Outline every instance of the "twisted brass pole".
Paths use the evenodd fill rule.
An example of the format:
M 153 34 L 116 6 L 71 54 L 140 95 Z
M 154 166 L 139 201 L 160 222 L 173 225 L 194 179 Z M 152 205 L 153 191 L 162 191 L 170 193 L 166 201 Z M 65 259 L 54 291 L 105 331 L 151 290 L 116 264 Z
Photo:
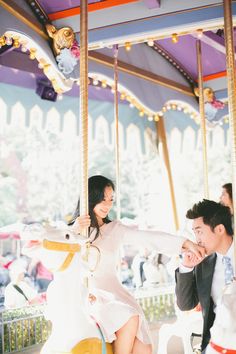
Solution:
M 231 152 L 232 174 L 232 185 L 233 189 L 232 193 L 233 197 L 234 227 L 234 237 L 236 234 L 236 172 L 236 87 L 235 64 L 235 59 L 234 46 L 233 35 L 232 12 L 232 0 L 224 0 L 224 32 L 225 36 L 226 58 L 227 77 L 228 93 L 229 121 L 230 128 L 231 144 Z M 236 267 L 236 243 L 234 238 L 235 267 Z
M 82 0 L 80 3 L 80 11 L 81 9 L 80 18 L 80 215 L 88 215 L 88 0 Z M 88 230 L 83 230 L 83 236 L 88 237 Z
M 119 125 L 118 104 L 118 45 L 115 45 L 114 48 L 114 101 L 114 109 L 115 131 L 115 154 L 116 176 L 116 198 L 117 214 L 117 218 L 119 221 L 121 212 L 120 203 L 120 158 L 119 137 Z
M 164 120 L 161 116 L 156 124 L 156 128 L 157 134 L 160 139 L 161 145 L 161 151 L 166 168 L 168 177 L 170 192 L 170 194 L 172 206 L 173 215 L 175 227 L 176 230 L 179 230 L 179 223 L 177 209 L 175 195 L 174 191 L 174 187 L 171 169 L 169 155 L 166 136 L 165 129 Z
M 201 121 L 200 122 L 201 130 L 202 146 L 203 166 L 204 188 L 204 197 L 208 199 L 209 199 L 209 195 L 208 174 L 208 169 L 207 150 L 206 129 L 205 114 L 204 103 L 203 84 L 202 63 L 201 42 L 202 41 L 198 40 L 196 42 L 197 57 L 198 77 L 199 100 L 199 108 Z

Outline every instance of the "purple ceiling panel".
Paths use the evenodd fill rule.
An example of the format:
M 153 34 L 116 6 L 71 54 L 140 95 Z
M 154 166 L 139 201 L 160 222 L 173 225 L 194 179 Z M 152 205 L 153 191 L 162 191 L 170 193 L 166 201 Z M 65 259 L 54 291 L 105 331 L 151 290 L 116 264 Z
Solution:
M 52 13 L 69 9 L 80 6 L 80 0 L 56 0 L 52 1 L 44 0 L 38 0 L 39 3 L 46 13 L 48 14 Z M 88 4 L 100 2 L 102 0 L 88 0 Z
M 160 0 L 143 0 L 145 5 L 150 9 L 159 8 L 160 6 Z
M 171 38 L 158 41 L 158 43 L 176 59 L 180 62 L 183 66 L 191 75 L 197 81 L 197 68 L 196 45 L 196 39 L 190 35 L 185 36 L 181 36 L 176 44 L 172 43 Z M 226 67 L 225 60 L 225 54 L 221 53 L 212 47 L 202 42 L 202 52 L 203 74 L 205 76 L 210 75 L 219 72 L 224 71 Z

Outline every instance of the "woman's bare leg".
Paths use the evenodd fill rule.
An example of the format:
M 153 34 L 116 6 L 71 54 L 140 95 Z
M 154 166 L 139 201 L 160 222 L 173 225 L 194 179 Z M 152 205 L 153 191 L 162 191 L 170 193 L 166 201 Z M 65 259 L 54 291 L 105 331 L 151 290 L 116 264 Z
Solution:
M 152 345 L 150 344 L 145 344 L 143 343 L 138 339 L 136 337 L 134 342 L 132 354 L 150 354 L 154 353 L 152 351 Z
M 126 324 L 116 332 L 117 339 L 114 341 L 113 346 L 114 350 L 114 354 L 132 354 L 133 352 L 133 348 L 138 328 L 139 322 L 139 317 L 138 315 L 130 318 Z M 144 354 L 146 353 L 141 353 Z

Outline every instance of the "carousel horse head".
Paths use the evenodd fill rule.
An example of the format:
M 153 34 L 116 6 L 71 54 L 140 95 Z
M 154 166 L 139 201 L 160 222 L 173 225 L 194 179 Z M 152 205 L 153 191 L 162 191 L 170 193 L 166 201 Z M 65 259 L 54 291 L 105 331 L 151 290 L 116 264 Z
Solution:
M 82 238 L 74 233 L 67 225 L 63 224 L 55 227 L 51 226 L 34 225 L 26 226 L 21 235 L 22 239 L 26 241 L 22 251 L 25 255 L 39 259 L 48 269 L 52 271 L 54 277 L 47 290 L 47 306 L 45 316 L 52 324 L 52 333 L 42 349 L 41 354 L 63 353 L 72 354 L 99 354 L 101 353 L 112 354 L 112 349 L 111 344 L 105 343 L 95 321 L 90 317 L 88 299 L 89 298 L 88 289 L 85 285 L 85 280 L 88 276 L 89 271 L 89 267 L 82 254 L 87 244 L 86 239 Z
M 216 313 L 216 317 L 212 328 L 211 329 L 211 341 L 206 350 L 206 354 L 210 354 L 227 353 L 236 354 L 236 291 L 236 283 L 235 281 L 228 285 L 227 285 L 220 300 L 217 305 Z

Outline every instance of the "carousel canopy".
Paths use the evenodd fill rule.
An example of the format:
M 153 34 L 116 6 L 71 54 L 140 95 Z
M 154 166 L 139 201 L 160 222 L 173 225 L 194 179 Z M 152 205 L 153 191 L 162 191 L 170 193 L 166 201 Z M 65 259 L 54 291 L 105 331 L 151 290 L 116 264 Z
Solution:
M 114 70 L 113 65 L 114 45 L 118 46 L 118 60 L 120 101 L 134 105 L 141 112 L 149 117 L 155 117 L 172 104 L 174 108 L 184 109 L 188 108 L 193 117 L 197 118 L 198 100 L 194 93 L 198 78 L 197 67 L 196 41 L 200 39 L 202 44 L 202 55 L 204 86 L 210 89 L 215 100 L 206 98 L 206 109 L 209 120 L 216 121 L 227 114 L 227 106 L 222 103 L 227 101 L 226 66 L 224 35 L 223 27 L 224 23 L 222 1 L 199 1 L 193 4 L 187 1 L 151 0 L 88 0 L 89 18 L 89 74 L 90 80 L 89 97 L 104 100 L 113 101 L 112 91 Z M 79 95 L 79 62 L 80 20 L 80 0 L 55 1 L 41 0 L 0 0 L 0 33 L 1 37 L 0 62 L 0 81 L 32 88 L 41 94 L 45 86 L 52 85 L 55 95 L 48 98 L 56 99 L 56 93 L 64 93 L 74 96 Z M 55 35 L 62 42 L 67 34 L 62 29 L 66 27 L 72 28 L 74 43 L 68 51 L 55 52 Z M 236 5 L 233 1 L 233 19 L 235 21 Z M 94 86 L 101 86 L 101 90 L 96 90 Z

